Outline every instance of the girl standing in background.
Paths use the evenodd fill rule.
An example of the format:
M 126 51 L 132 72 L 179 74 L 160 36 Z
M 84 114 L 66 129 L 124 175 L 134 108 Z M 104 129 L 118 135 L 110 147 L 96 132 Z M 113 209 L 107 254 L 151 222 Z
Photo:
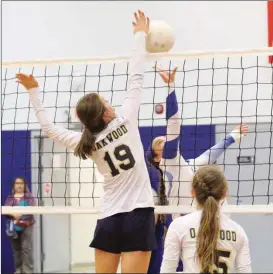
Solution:
M 14 214 L 8 216 L 6 233 L 10 240 L 13 253 L 14 264 L 15 268 L 15 273 L 33 273 L 33 255 L 32 240 L 34 219 L 33 215 L 18 215 Z M 11 195 L 7 199 L 4 206 L 35 206 L 35 201 L 31 193 L 28 188 L 27 183 L 25 179 L 21 177 L 17 177 L 13 182 L 12 191 Z

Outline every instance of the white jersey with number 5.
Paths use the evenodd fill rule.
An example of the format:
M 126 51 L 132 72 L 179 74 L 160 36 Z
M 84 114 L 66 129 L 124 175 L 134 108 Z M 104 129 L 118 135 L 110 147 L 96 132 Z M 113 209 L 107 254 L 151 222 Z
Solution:
M 122 113 L 109 123 L 105 129 L 96 135 L 96 142 L 91 157 L 97 166 L 98 170 L 104 177 L 103 189 L 104 193 L 101 198 L 100 214 L 99 219 L 108 217 L 118 213 L 129 212 L 137 208 L 154 207 L 152 191 L 148 173 L 144 158 L 144 152 L 138 128 L 138 114 L 140 103 L 140 97 L 143 85 L 145 56 L 146 36 L 145 32 L 139 32 L 135 34 L 133 51 L 130 63 L 130 76 L 128 80 L 128 87 L 122 107 Z M 81 138 L 82 133 L 55 126 L 48 117 L 48 115 L 39 98 L 39 88 L 29 90 L 30 99 L 34 108 L 37 118 L 43 130 L 47 136 L 62 145 L 73 150 L 75 149 Z M 93 178 L 90 175 L 90 184 Z
M 171 224 L 166 235 L 163 259 L 161 267 L 161 273 L 174 273 L 178 264 L 179 258 L 181 258 L 183 265 L 183 272 L 188 273 L 200 273 L 200 266 L 196 257 L 197 237 L 199 227 L 202 213 L 202 209 L 185 216 L 176 218 Z M 220 212 L 220 226 L 221 228 L 219 236 L 216 263 L 218 266 L 217 273 L 251 273 L 251 262 L 247 235 L 244 231 L 243 228 L 224 214 Z

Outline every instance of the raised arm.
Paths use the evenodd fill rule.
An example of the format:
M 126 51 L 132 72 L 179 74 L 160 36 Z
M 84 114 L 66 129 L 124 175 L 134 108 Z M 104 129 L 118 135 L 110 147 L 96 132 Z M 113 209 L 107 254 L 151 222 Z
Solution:
M 18 80 L 17 82 L 23 85 L 28 91 L 30 96 L 30 100 L 34 109 L 37 119 L 39 122 L 44 133 L 51 139 L 62 145 L 67 148 L 74 150 L 76 147 L 81 137 L 81 133 L 74 131 L 69 130 L 61 127 L 55 126 L 50 119 L 48 113 L 44 107 L 41 101 L 40 96 L 40 92 L 39 88 L 38 83 L 35 78 L 31 75 L 19 74 L 15 75 Z
M 180 136 L 181 118 L 181 113 L 178 108 L 177 98 L 176 95 L 175 91 L 174 84 L 171 84 L 168 90 L 168 95 L 166 101 L 166 113 L 167 127 L 166 140 L 163 152 L 163 158 L 166 159 L 173 159 L 179 155 L 179 140 Z
M 220 141 L 215 145 L 206 151 L 198 157 L 194 159 L 190 159 L 189 162 L 190 166 L 194 167 L 195 172 L 197 168 L 203 165 L 214 164 L 219 157 L 221 156 L 224 151 L 234 143 L 240 141 L 241 137 L 246 135 L 248 131 L 248 126 L 243 124 L 238 126 L 224 139 Z
M 166 115 L 167 127 L 166 138 L 164 146 L 163 155 L 161 164 L 166 164 L 164 160 L 172 160 L 172 162 L 177 161 L 178 154 L 179 148 L 179 139 L 181 123 L 181 114 L 178 107 L 177 99 L 175 91 L 175 87 L 174 82 L 177 69 L 176 67 L 172 72 L 168 72 L 168 71 L 158 67 L 154 67 L 155 69 L 160 75 L 162 79 L 168 86 L 168 94 L 166 100 Z
M 133 22 L 134 32 L 134 42 L 133 46 L 132 55 L 129 66 L 129 75 L 128 86 L 125 97 L 122 107 L 122 115 L 131 121 L 132 123 L 137 125 L 136 121 L 137 122 L 141 98 L 140 98 L 143 87 L 144 71 L 145 56 L 146 48 L 146 37 L 149 30 L 149 19 L 142 11 L 138 11 L 138 14 L 135 13 L 135 22 Z
M 156 71 L 158 71 L 160 75 L 163 80 L 168 86 L 168 94 L 166 100 L 166 115 L 167 127 L 164 147 L 161 162 L 161 166 L 164 173 L 164 180 L 169 183 L 166 188 L 168 200 L 172 197 L 173 185 L 178 183 L 180 156 L 179 149 L 179 145 L 181 121 L 181 114 L 178 107 L 177 99 L 175 89 L 174 81 L 177 68 L 174 69 L 171 73 L 164 69 L 155 67 Z M 176 196 L 178 196 L 176 192 Z
M 175 91 L 174 86 L 174 81 L 176 70 L 175 68 L 171 74 L 165 70 L 161 69 L 157 69 L 160 73 L 160 75 L 165 83 L 168 84 L 169 89 L 168 95 L 166 101 L 166 110 L 167 130 L 166 139 L 164 147 L 163 152 L 161 163 L 162 169 L 164 171 L 165 181 L 170 183 L 166 187 L 169 204 L 174 205 L 178 205 L 179 203 L 180 191 L 186 189 L 180 185 L 185 183 L 188 185 L 191 183 L 193 172 L 184 159 L 180 154 L 179 149 L 180 136 L 181 120 L 181 114 L 179 110 Z M 190 190 L 183 194 L 190 196 Z

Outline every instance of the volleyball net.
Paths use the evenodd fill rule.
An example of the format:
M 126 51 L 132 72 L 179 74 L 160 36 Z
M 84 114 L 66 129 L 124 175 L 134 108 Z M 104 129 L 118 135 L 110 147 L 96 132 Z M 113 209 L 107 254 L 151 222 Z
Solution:
M 233 144 L 225 150 L 216 162 L 224 171 L 229 184 L 228 205 L 223 210 L 230 213 L 273 213 L 273 136 L 272 114 L 273 84 L 273 66 L 268 61 L 268 56 L 273 55 L 273 48 L 231 51 L 191 52 L 147 55 L 144 89 L 139 114 L 139 128 L 144 150 L 149 148 L 153 139 L 166 133 L 166 113 L 158 114 L 154 111 L 157 104 L 166 106 L 167 87 L 152 67 L 160 65 L 168 70 L 178 67 L 175 84 L 175 88 L 182 119 L 180 149 L 184 159 L 195 159 L 229 134 L 239 124 L 249 124 L 249 133 L 237 143 Z M 87 93 L 96 91 L 111 103 L 119 113 L 127 86 L 129 57 L 101 57 L 81 59 L 16 62 L 3 62 L 2 70 L 2 200 L 6 199 L 14 176 L 28 177 L 32 194 L 36 199 L 37 207 L 2 207 L 2 214 L 17 213 L 48 214 L 98 214 L 99 200 L 102 194 L 103 179 L 91 159 L 84 161 L 74 157 L 73 153 L 48 139 L 43 133 L 32 109 L 27 91 L 16 83 L 15 74 L 19 72 L 31 74 L 38 80 L 44 105 L 55 124 L 80 132 L 83 128 L 75 116 L 75 107 L 78 100 Z M 156 207 L 157 213 L 186 213 L 196 210 L 192 205 L 183 206 L 177 205 Z

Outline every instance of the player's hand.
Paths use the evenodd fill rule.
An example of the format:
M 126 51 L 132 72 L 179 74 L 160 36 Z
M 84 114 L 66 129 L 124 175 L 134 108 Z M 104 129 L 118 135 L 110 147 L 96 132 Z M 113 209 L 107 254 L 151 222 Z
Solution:
M 147 18 L 144 13 L 140 10 L 139 9 L 137 14 L 135 11 L 134 16 L 135 18 L 135 22 L 131 23 L 133 24 L 133 29 L 134 33 L 144 31 L 147 35 L 149 31 L 150 20 L 148 16 Z
M 16 74 L 17 81 L 16 82 L 23 85 L 27 90 L 31 89 L 32 88 L 37 88 L 39 86 L 37 80 L 32 76 L 34 75 L 28 75 L 21 73 L 17 73 L 19 74 Z
M 235 127 L 234 131 L 240 132 L 241 135 L 246 136 L 248 132 L 248 125 L 246 124 L 241 124 L 243 125 L 239 125 Z
M 177 67 L 172 70 L 174 71 L 169 72 L 168 70 L 154 66 L 152 67 L 158 72 L 162 79 L 166 84 L 174 83 L 175 81 L 175 77 L 177 69 Z

